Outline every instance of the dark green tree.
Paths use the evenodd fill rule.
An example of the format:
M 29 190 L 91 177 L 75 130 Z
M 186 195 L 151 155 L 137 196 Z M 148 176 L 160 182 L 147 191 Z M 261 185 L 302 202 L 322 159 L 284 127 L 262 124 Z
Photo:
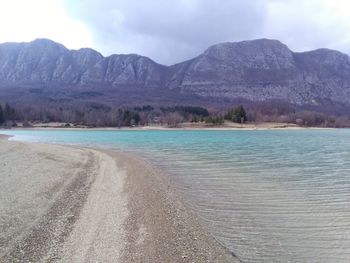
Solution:
M 244 110 L 243 106 L 237 106 L 239 107 L 235 108 L 234 113 L 234 117 L 233 121 L 237 122 L 238 123 L 243 123 L 247 121 L 247 117 L 245 109 Z
M 140 114 L 137 112 L 133 112 L 133 114 L 132 118 L 134 121 L 136 125 L 138 125 L 141 119 Z
M 1 105 L 0 103 L 0 125 L 4 123 L 5 119 L 4 117 L 4 113 Z
M 5 121 L 6 120 L 14 120 L 15 110 L 7 103 L 6 102 L 3 112 L 5 113 L 3 113 Z
M 230 120 L 237 123 L 243 123 L 247 121 L 247 115 L 245 110 L 243 106 L 242 107 L 241 105 L 237 107 L 232 109 L 227 113 L 225 115 L 225 119 Z

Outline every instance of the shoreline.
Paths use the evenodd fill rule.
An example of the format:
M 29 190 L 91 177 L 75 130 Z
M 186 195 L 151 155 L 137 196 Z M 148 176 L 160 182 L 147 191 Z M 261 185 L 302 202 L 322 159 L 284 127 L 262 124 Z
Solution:
M 284 131 L 303 130 L 323 130 L 344 129 L 348 128 L 342 128 L 320 127 L 306 127 L 298 126 L 276 127 L 265 127 L 261 126 L 245 127 L 222 127 L 218 126 L 208 127 L 183 127 L 173 128 L 157 126 L 152 126 L 120 127 L 121 128 L 113 127 L 103 127 L 99 128 L 79 127 L 54 127 L 56 126 L 48 127 L 13 127 L 7 130 L 42 130 L 56 130 L 60 131 L 64 130 L 79 131 L 275 131 Z M 3 128 L 0 127 L 0 129 L 5 129 Z
M 132 154 L 110 150 L 101 150 L 115 157 L 118 166 L 126 168 L 127 174 L 133 175 L 126 178 L 126 190 L 130 195 L 129 201 L 130 215 L 126 222 L 126 229 L 128 229 L 128 237 L 131 241 L 127 250 L 132 251 L 123 258 L 122 262 L 144 262 L 145 258 L 151 258 L 155 262 L 239 262 L 237 258 L 208 232 L 203 228 L 195 214 L 189 208 L 185 206 L 181 195 L 179 195 L 166 176 L 149 162 Z M 158 256 L 152 258 L 153 253 Z M 144 241 L 140 244 L 140 238 Z M 140 169 L 144 172 L 139 173 Z
M 59 182 L 53 176 L 51 180 L 55 181 L 51 190 L 46 189 L 47 184 L 43 184 L 43 190 L 51 192 L 45 194 L 52 197 L 44 200 L 46 204 L 42 211 L 30 211 L 34 220 L 23 223 L 22 230 L 26 234 L 15 238 L 9 247 L 1 250 L 6 244 L 0 243 L 0 258 L 9 259 L 14 258 L 47 259 L 55 261 L 75 257 L 75 262 L 93 261 L 111 259 L 118 262 L 238 262 L 240 261 L 210 235 L 199 223 L 193 212 L 186 208 L 178 195 L 165 176 L 143 159 L 121 152 L 72 146 L 8 141 L 8 136 L 0 136 L 0 143 L 9 149 L 14 146 L 10 161 L 1 173 L 17 166 L 19 170 L 27 168 L 16 162 L 23 152 L 36 154 L 37 160 L 27 155 L 25 161 L 35 166 L 48 163 L 59 171 L 72 174 L 75 170 L 64 170 L 65 163 L 58 159 L 64 152 L 72 161 L 72 166 L 76 170 L 82 156 L 84 165 L 81 170 L 77 170 L 76 175 L 68 179 L 61 176 Z M 14 232 L 4 231 L 8 239 L 14 238 Z M 54 231 L 55 236 L 43 235 Z M 6 217 L 11 221 L 11 212 Z M 0 229 L 5 229 L 5 225 L 0 225 Z M 45 173 L 41 180 L 46 181 Z M 73 162 L 75 156 L 79 162 Z M 5 154 L 11 155 L 5 150 Z
M 30 126 L 23 126 L 24 123 L 18 122 L 18 126 L 10 127 L 10 129 L 14 129 L 43 130 L 47 129 L 62 130 L 101 130 L 122 131 L 124 130 L 131 131 L 166 130 L 195 130 L 193 131 L 200 130 L 246 130 L 286 130 L 329 129 L 343 129 L 341 128 L 329 127 L 309 126 L 301 126 L 293 123 L 275 122 L 247 122 L 242 124 L 231 122 L 226 122 L 223 124 L 217 125 L 205 123 L 197 123 L 187 122 L 179 123 L 174 127 L 170 127 L 166 125 L 160 124 L 143 125 L 114 127 L 91 127 L 84 125 L 76 125 L 76 126 L 72 123 L 50 122 L 46 123 L 34 123 Z

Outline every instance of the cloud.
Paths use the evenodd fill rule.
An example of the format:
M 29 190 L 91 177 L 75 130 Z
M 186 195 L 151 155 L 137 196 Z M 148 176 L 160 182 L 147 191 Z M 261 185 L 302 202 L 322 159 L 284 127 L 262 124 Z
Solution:
M 170 64 L 189 59 L 201 53 L 209 46 L 220 42 L 237 41 L 266 37 L 280 40 L 289 46 L 293 50 L 300 51 L 322 47 L 334 48 L 346 52 L 350 52 L 350 21 L 347 13 L 350 8 L 350 3 L 346 0 L 219 0 L 149 0 L 145 1 L 137 0 L 62 0 L 70 16 L 85 25 L 90 30 L 93 46 L 105 55 L 116 53 L 136 53 L 144 55 L 164 64 Z
M 350 48 L 350 21 L 348 18 L 348 11 L 350 8 L 350 2 L 347 0 L 310 0 L 306 1 L 302 0 L 270 0 L 267 10 L 264 33 L 266 37 L 276 38 L 287 44 L 292 49 L 298 51 L 303 51 L 324 47 L 339 50 L 349 54 Z
M 120 0 L 99 0 L 70 1 L 66 0 L 66 7 L 74 18 L 86 23 L 92 32 L 93 39 L 95 46 L 105 54 L 116 53 L 138 53 L 152 58 L 161 63 L 169 64 L 192 58 L 200 53 L 209 46 L 218 42 L 235 41 L 254 38 L 259 33 L 260 25 L 264 23 L 266 5 L 264 0 L 252 0 L 248 1 L 230 0 L 149 0 L 145 1 L 133 0 L 124 1 Z
M 70 48 L 78 48 L 82 46 L 88 46 L 92 44 L 88 30 L 83 23 L 75 20 L 67 15 L 66 11 L 59 0 L 34 0 L 30 1 L 26 0 L 0 0 L 0 42 L 19 42 L 30 41 L 36 38 L 49 38 L 58 42 L 62 42 Z

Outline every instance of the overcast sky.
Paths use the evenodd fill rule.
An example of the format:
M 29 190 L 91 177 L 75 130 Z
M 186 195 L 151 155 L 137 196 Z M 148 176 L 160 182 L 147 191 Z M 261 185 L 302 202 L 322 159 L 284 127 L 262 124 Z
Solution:
M 346 0 L 0 0 L 0 42 L 14 41 L 19 42 L 32 40 L 36 38 L 49 38 L 63 44 L 68 48 L 77 49 L 83 47 L 91 47 L 99 51 L 104 55 L 127 53 L 135 53 L 147 56 L 162 64 L 171 64 L 194 57 L 204 51 L 208 46 L 222 42 L 232 42 L 260 38 L 268 38 L 277 39 L 286 44 L 294 51 L 302 51 L 324 47 L 335 49 L 350 54 L 350 21 L 349 17 L 350 1 Z

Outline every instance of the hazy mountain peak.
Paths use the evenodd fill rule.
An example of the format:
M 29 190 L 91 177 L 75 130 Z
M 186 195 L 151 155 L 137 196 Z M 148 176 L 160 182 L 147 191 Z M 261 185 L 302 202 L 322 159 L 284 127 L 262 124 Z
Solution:
M 222 49 L 223 50 L 234 49 L 242 51 L 246 50 L 253 51 L 261 51 L 269 49 L 279 50 L 278 49 L 286 50 L 290 51 L 289 48 L 278 40 L 266 39 L 257 39 L 255 40 L 250 40 L 238 42 L 225 42 L 216 44 L 209 47 L 204 53 L 209 52 L 214 49 L 218 50 Z
M 76 51 L 81 53 L 90 54 L 98 54 L 102 57 L 103 57 L 102 54 L 95 50 L 91 48 L 81 48 L 77 50 L 73 50 L 71 51 Z
M 337 63 L 341 62 L 346 63 L 350 63 L 350 58 L 348 55 L 335 50 L 324 48 L 319 49 L 314 50 L 310 51 L 297 53 L 307 57 L 314 57 L 312 58 L 317 59 L 321 62 L 328 62 Z
M 203 56 L 217 60 L 223 61 L 223 62 L 236 65 L 240 67 L 265 68 L 265 69 L 272 68 L 289 68 L 294 66 L 292 50 L 291 52 L 288 47 L 277 40 L 261 39 L 256 40 L 237 42 L 228 42 L 210 46 L 203 54 Z
M 54 41 L 53 41 L 49 39 L 43 38 L 39 38 L 32 41 L 27 44 L 28 47 L 36 47 L 46 49 L 50 48 L 52 49 L 54 48 L 62 50 L 67 50 L 67 48 L 63 45 Z

